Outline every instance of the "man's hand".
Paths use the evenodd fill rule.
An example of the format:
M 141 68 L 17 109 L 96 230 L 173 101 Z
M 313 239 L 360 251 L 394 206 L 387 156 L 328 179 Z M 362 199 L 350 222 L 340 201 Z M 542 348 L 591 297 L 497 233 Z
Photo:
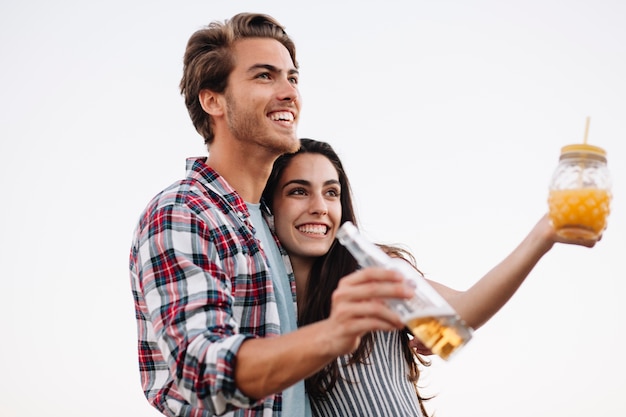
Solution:
M 333 293 L 330 316 L 327 320 L 331 325 L 333 335 L 330 339 L 333 351 L 338 355 L 351 353 L 358 347 L 361 337 L 367 332 L 379 330 L 391 330 L 403 328 L 404 324 L 396 313 L 389 309 L 384 302 L 384 298 L 410 298 L 414 291 L 404 284 L 404 279 L 402 275 L 395 271 L 378 268 L 364 268 L 341 279 L 337 288 Z
M 238 352 L 235 377 L 238 388 L 251 397 L 260 398 L 282 390 L 318 371 L 341 355 L 352 353 L 358 347 L 363 335 L 372 331 L 401 329 L 405 326 L 397 314 L 386 306 L 384 298 L 410 298 L 414 292 L 404 284 L 404 279 L 399 272 L 378 268 L 365 268 L 342 278 L 332 296 L 331 312 L 329 318 L 301 327 L 296 331 L 278 337 L 249 339 L 243 342 Z

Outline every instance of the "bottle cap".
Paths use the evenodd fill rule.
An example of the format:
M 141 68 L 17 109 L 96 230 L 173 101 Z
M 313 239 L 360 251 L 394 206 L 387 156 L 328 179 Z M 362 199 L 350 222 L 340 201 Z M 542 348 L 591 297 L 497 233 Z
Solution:
M 597 146 L 586 144 L 573 144 L 567 145 L 562 147 L 561 151 L 561 155 L 572 153 L 585 153 L 597 155 L 602 157 L 606 157 L 606 152 L 604 149 Z

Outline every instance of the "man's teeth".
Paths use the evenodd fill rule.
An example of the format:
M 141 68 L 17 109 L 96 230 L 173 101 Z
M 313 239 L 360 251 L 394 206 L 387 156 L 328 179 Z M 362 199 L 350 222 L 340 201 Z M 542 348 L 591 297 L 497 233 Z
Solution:
M 293 121 L 294 119 L 293 114 L 289 112 L 278 112 L 270 114 L 270 118 L 272 120 L 277 121 L 281 120 L 286 121 Z
M 299 231 L 304 233 L 313 234 L 325 235 L 327 233 L 328 227 L 324 225 L 304 225 L 299 227 L 298 228 Z

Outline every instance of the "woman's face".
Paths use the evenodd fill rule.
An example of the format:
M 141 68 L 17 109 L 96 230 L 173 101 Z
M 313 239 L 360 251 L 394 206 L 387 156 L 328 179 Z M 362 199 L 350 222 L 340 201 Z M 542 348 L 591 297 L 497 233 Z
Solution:
M 273 202 L 276 230 L 279 239 L 291 257 L 315 258 L 326 254 L 333 242 L 341 221 L 341 189 L 337 171 L 329 160 L 321 154 L 309 153 L 295 155 L 283 171 L 274 193 Z

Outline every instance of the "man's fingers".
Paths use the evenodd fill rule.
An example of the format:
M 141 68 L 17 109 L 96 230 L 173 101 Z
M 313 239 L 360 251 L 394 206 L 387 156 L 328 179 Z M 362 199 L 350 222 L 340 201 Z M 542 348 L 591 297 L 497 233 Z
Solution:
M 339 283 L 338 287 L 333 296 L 355 300 L 394 298 L 409 298 L 412 294 L 413 290 L 404 283 L 404 278 L 399 272 L 380 268 L 367 268 L 355 272 L 341 279 Z

